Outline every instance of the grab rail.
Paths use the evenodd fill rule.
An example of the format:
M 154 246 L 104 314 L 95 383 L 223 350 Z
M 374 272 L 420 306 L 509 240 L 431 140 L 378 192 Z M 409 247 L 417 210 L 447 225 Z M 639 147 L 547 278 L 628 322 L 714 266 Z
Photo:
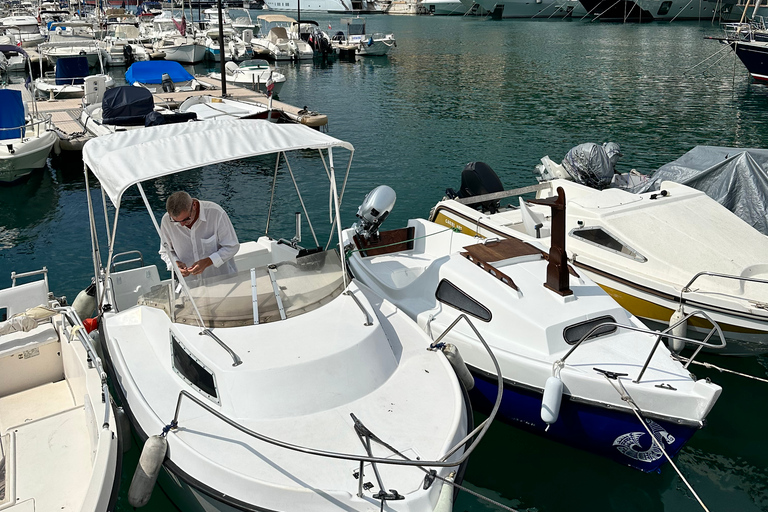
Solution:
M 62 327 L 69 338 L 72 332 L 76 334 L 86 351 L 88 362 L 94 366 L 99 374 L 102 386 L 102 403 L 106 403 L 102 428 L 109 428 L 110 407 L 109 402 L 109 390 L 107 380 L 107 375 L 102 363 L 101 359 L 98 355 L 93 345 L 90 337 L 86 332 L 83 326 L 82 322 L 77 313 L 72 307 L 59 307 L 55 310 L 60 312 L 62 316 L 73 330 L 67 333 L 66 323 L 62 322 Z
M 657 338 L 640 372 L 637 377 L 633 382 L 639 384 L 648 366 L 660 343 L 662 338 L 666 338 L 679 340 L 699 346 L 697 348 L 684 366 L 687 369 L 690 364 L 704 347 L 713 348 L 723 348 L 727 345 L 720 326 L 708 316 L 705 312 L 698 310 L 686 315 L 677 322 L 666 329 L 662 331 L 658 331 L 610 322 L 601 323 L 595 326 L 590 330 L 560 359 L 553 363 L 553 368 L 563 368 L 566 359 L 586 340 L 590 338 L 594 332 L 607 326 L 614 326 L 620 329 L 624 329 L 642 333 L 655 335 Z M 683 323 L 693 316 L 700 316 L 712 323 L 713 327 L 708 333 L 703 340 L 696 340 L 689 338 L 672 334 L 670 333 L 674 328 Z M 709 344 L 709 340 L 716 331 L 721 342 L 720 344 Z
M 680 303 L 683 304 L 683 294 L 687 292 L 691 292 L 690 286 L 701 276 L 708 276 L 742 281 L 742 286 L 744 281 L 755 282 L 757 283 L 768 284 L 768 280 L 749 277 L 705 271 L 697 273 L 681 290 L 680 295 Z M 743 292 L 743 286 L 741 287 Z
M 110 272 L 114 272 L 118 265 L 125 265 L 133 263 L 139 262 L 141 267 L 145 266 L 142 253 L 138 250 L 130 250 L 113 255 L 111 264 L 110 265 Z M 134 258 L 122 261 L 116 261 L 119 257 L 128 256 L 126 255 L 138 254 L 138 258 Z

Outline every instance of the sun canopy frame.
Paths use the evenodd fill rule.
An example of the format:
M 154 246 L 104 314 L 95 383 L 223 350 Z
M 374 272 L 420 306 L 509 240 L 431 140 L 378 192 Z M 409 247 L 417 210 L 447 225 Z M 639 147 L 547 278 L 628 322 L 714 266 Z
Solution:
M 306 149 L 331 149 L 338 146 L 354 153 L 353 145 L 299 124 L 277 124 L 262 120 L 211 120 L 153 127 L 116 133 L 91 139 L 83 146 L 83 161 L 98 179 L 102 187 L 114 205 L 119 208 L 122 195 L 130 186 L 149 180 L 209 165 L 256 156 Z

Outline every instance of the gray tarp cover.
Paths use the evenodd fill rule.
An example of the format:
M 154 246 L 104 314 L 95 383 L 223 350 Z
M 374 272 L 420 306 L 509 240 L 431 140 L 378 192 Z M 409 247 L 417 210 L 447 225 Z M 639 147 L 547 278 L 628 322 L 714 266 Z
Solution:
M 676 160 L 666 164 L 653 173 L 649 180 L 633 191 L 639 193 L 659 189 L 661 181 L 671 181 L 683 184 L 704 192 L 764 234 L 768 234 L 768 150 L 705 146 L 697 146 Z

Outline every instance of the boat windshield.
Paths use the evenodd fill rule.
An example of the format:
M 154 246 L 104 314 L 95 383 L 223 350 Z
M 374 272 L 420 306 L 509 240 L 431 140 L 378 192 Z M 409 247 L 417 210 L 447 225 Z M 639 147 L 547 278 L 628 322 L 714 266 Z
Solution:
M 269 69 L 269 64 L 266 60 L 258 59 L 251 59 L 247 60 L 240 64 L 239 68 L 264 68 Z
M 344 286 L 340 257 L 336 251 L 324 251 L 271 265 L 255 267 L 258 323 L 271 322 L 300 315 L 318 308 L 340 294 Z M 207 328 L 254 325 L 253 287 L 251 269 L 241 268 L 237 273 L 198 280 L 187 278 L 191 295 Z M 187 297 L 173 292 L 168 284 L 153 286 L 148 293 L 139 297 L 138 304 L 162 309 L 174 322 L 193 325 L 198 323 L 194 307 Z

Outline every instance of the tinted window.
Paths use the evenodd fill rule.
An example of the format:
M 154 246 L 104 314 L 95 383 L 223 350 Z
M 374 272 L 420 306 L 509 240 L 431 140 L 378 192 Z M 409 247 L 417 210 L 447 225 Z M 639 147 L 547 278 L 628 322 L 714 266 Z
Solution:
M 662 2 L 657 13 L 659 15 L 666 15 L 669 11 L 671 7 L 672 3 L 671 1 L 665 1 L 663 2 Z
M 603 323 L 610 322 L 615 322 L 614 318 L 610 316 L 605 316 L 570 326 L 564 329 L 563 334 L 565 341 L 569 344 L 575 344 L 584 336 L 595 327 Z M 615 332 L 617 327 L 613 325 L 608 325 L 597 329 L 587 338 L 590 339 Z
M 213 374 L 191 355 L 185 349 L 177 340 L 173 334 L 171 334 L 172 348 L 172 357 L 174 370 L 180 375 L 189 383 L 204 393 L 213 398 L 217 398 L 217 393 Z
M 581 239 L 609 250 L 613 251 L 642 262 L 648 261 L 646 258 L 630 247 L 622 242 L 607 231 L 600 227 L 586 227 L 582 228 L 577 228 L 571 231 L 571 236 Z
M 449 305 L 463 312 L 487 322 L 491 320 L 491 312 L 480 303 L 459 289 L 447 280 L 442 280 L 439 284 L 436 293 L 436 297 L 439 301 Z

